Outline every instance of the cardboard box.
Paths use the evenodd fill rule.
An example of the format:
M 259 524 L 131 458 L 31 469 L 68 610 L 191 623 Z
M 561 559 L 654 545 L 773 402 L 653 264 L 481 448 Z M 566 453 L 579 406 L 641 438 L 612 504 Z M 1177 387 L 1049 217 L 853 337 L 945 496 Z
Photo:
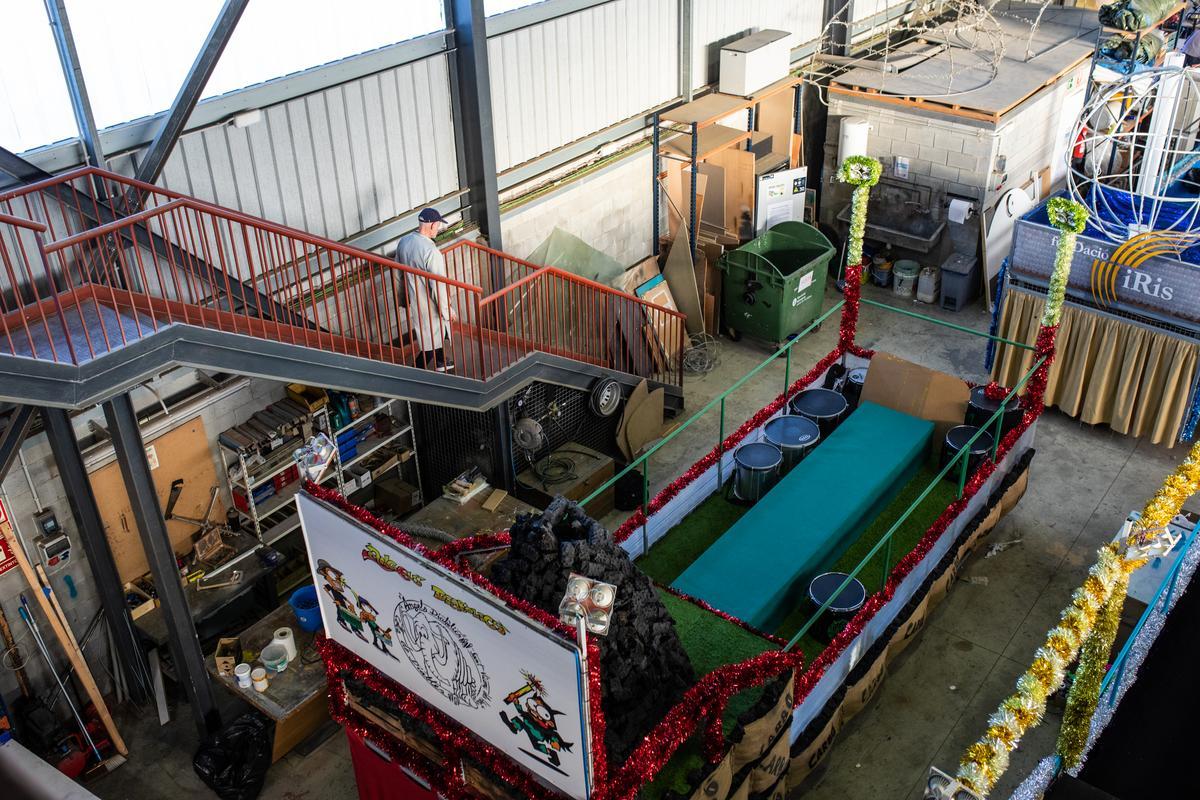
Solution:
M 327 392 L 322 388 L 312 387 L 297 383 L 287 384 L 286 390 L 289 397 L 312 413 L 324 407 L 328 402 Z
M 921 366 L 892 355 L 880 352 L 871 361 L 860 400 L 873 402 L 897 411 L 934 422 L 935 432 L 931 445 L 931 454 L 936 464 L 947 430 L 964 422 L 970 391 L 966 383 L 959 378 Z
M 235 667 L 241 660 L 242 647 L 239 637 L 219 638 L 214 657 L 218 673 L 222 675 L 232 675 Z
M 373 484 L 375 501 L 378 506 L 391 510 L 394 514 L 403 514 L 415 508 L 420 500 L 418 489 L 397 477 L 390 477 L 377 481 Z
M 158 599 L 150 596 L 134 583 L 130 582 L 125 584 L 124 588 L 127 600 L 127 604 L 131 602 L 133 597 L 137 597 L 140 601 L 136 605 L 130 606 L 129 610 L 131 619 L 135 620 L 147 614 L 154 609 L 158 607 Z
M 373 481 L 383 478 L 388 471 L 396 468 L 400 460 L 399 453 L 388 457 L 381 463 L 373 467 L 370 472 L 370 479 Z

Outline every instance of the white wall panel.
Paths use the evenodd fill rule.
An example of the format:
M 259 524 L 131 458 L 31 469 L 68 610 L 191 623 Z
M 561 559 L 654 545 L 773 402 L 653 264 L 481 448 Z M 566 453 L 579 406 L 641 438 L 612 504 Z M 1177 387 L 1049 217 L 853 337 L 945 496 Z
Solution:
M 817 37 L 821 31 L 823 0 L 792 0 L 788 3 L 777 0 L 741 0 L 737 3 L 726 0 L 692 0 L 693 30 L 692 61 L 693 88 L 698 88 L 718 80 L 719 49 L 722 45 L 755 31 L 765 29 L 785 30 L 790 33 L 789 46 L 794 48 Z
M 677 0 L 616 0 L 608 3 L 488 39 L 498 169 L 503 170 L 643 112 L 678 95 Z
M 220 124 L 183 135 L 165 166 L 160 183 L 167 188 L 334 239 L 349 237 L 458 188 L 457 164 L 451 118 L 447 57 L 440 55 L 397 67 L 264 109 L 263 120 L 244 129 Z M 129 170 L 131 166 L 114 163 L 114 168 Z
M 852 0 L 852 22 L 861 22 L 886 11 L 895 12 L 885 17 L 893 17 L 903 9 L 913 9 L 921 4 L 915 0 L 874 0 Z M 879 22 L 883 21 L 882 17 Z

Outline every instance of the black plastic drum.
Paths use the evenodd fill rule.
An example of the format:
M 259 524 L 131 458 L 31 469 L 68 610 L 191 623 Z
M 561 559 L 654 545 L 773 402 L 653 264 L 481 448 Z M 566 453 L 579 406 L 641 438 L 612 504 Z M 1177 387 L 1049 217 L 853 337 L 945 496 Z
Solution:
M 842 388 L 842 393 L 848 403 L 850 410 L 856 409 L 859 403 L 866 377 L 867 371 L 866 367 L 848 370 Z
M 968 425 L 951 428 L 946 434 L 941 451 L 940 468 L 944 468 L 959 452 L 980 428 Z M 968 457 L 967 476 L 972 475 L 984 460 L 990 457 L 994 439 L 986 430 L 973 443 Z M 961 466 L 956 464 L 944 477 L 950 482 L 957 483 L 959 479 Z
M 768 442 L 753 442 L 740 445 L 734 452 L 735 471 L 734 482 L 734 490 L 740 500 L 750 503 L 757 502 L 771 487 L 779 475 L 782 458 L 781 450 Z
M 821 437 L 818 425 L 808 418 L 797 415 L 782 415 L 767 422 L 764 427 L 764 440 L 778 448 L 782 453 L 783 458 L 781 474 L 784 474 L 801 461 L 816 445 Z
M 967 425 L 979 427 L 985 426 L 996 410 L 1000 408 L 1001 401 L 987 398 L 984 386 L 977 386 L 971 390 L 965 421 Z M 1002 431 L 1001 438 L 1021 422 L 1024 412 L 1024 404 L 1021 397 L 1011 399 L 1002 418 Z M 994 432 L 993 426 L 988 432 Z
M 864 585 L 854 577 L 831 603 L 811 630 L 818 639 L 829 641 L 846 625 L 861 608 L 865 602 L 867 594 Z M 810 582 L 808 593 L 814 610 L 825 604 L 849 576 L 841 572 L 828 572 L 817 576 Z
M 815 388 L 800 392 L 791 401 L 791 413 L 806 417 L 817 423 L 822 439 L 827 438 L 836 428 L 849 412 L 849 405 L 844 395 L 829 389 Z
M 618 478 L 614 487 L 614 507 L 621 511 L 632 511 L 640 508 L 643 498 L 643 476 L 640 469 L 634 469 Z M 618 471 L 624 470 L 624 465 L 617 466 Z

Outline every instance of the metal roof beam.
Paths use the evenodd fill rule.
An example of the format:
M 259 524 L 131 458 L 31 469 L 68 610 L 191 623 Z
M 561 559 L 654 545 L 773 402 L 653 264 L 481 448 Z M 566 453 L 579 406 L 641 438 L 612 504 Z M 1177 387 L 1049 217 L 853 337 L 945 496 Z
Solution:
M 105 167 L 104 156 L 70 26 L 64 0 L 45 0 L 45 5 L 61 63 L 79 135 L 88 163 L 99 168 Z
M 136 179 L 148 183 L 155 183 L 194 109 L 222 53 L 229 41 L 247 5 L 250 0 L 226 0 L 188 73 L 161 126 L 139 164 Z

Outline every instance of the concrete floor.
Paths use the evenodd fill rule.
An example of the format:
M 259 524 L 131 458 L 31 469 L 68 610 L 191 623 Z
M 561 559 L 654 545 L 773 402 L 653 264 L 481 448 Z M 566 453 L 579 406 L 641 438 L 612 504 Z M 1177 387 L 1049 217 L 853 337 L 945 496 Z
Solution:
M 982 732 L 985 718 L 1007 693 L 1091 564 L 1096 548 L 1109 538 L 1130 509 L 1139 508 L 1186 452 L 1157 446 L 1078 423 L 1052 411 L 1040 421 L 1029 490 L 1021 504 L 1001 522 L 988 541 L 1019 539 L 1023 542 L 986 561 L 978 556 L 963 572 L 963 580 L 933 613 L 922 636 L 895 662 L 874 702 L 844 728 L 823 765 L 796 796 L 821 800 L 917 799 L 930 763 L 952 771 L 962 750 Z M 89 787 L 103 798 L 153 798 L 206 793 L 190 767 L 196 735 L 184 704 L 173 722 L 161 729 L 151 721 L 153 714 L 124 713 L 122 730 L 132 750 L 128 764 Z M 862 307 L 859 341 L 924 365 L 976 380 L 983 379 L 983 339 L 874 308 Z M 271 768 L 262 797 L 274 800 L 356 797 L 345 737 L 339 732 L 306 757 L 291 754 Z M 696 411 L 769 354 L 766 345 L 721 340 L 719 367 L 708 375 L 686 380 L 688 414 Z M 655 491 L 715 444 L 719 433 L 718 414 L 712 412 L 690 426 L 654 456 L 649 474 Z M 726 402 L 726 433 L 781 391 L 786 364 L 781 358 L 765 368 Z M 1026 737 L 993 798 L 1005 798 L 1029 768 L 1052 748 L 1058 719 L 1049 714 L 1045 722 Z M 836 317 L 794 348 L 791 377 L 798 377 L 831 348 L 837 336 Z M 989 318 L 978 305 L 957 314 L 916 306 L 915 310 L 984 331 Z M 866 297 L 891 302 L 891 294 L 868 287 Z M 987 585 L 968 582 L 986 576 Z M 604 519 L 612 527 L 620 517 Z

